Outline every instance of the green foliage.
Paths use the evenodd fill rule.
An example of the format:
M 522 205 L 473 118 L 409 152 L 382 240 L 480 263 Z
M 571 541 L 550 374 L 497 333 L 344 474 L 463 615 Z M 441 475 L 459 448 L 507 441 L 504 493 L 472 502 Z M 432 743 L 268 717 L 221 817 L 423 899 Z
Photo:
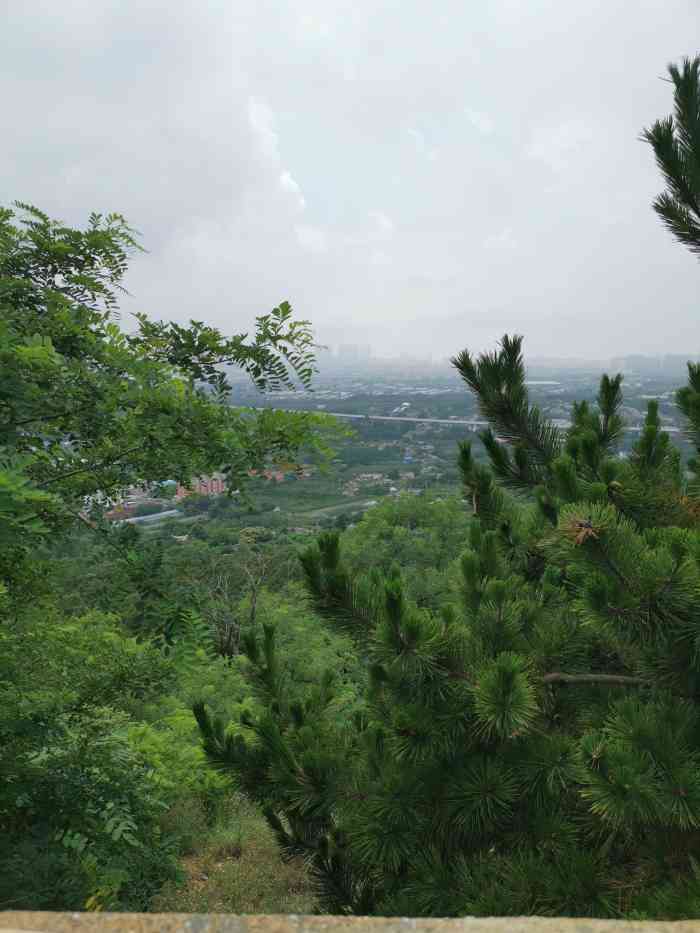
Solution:
M 304 414 L 231 408 L 222 366 L 238 366 L 262 389 L 309 383 L 315 367 L 309 322 L 295 320 L 287 302 L 257 320 L 255 335 L 227 337 L 196 321 L 186 326 L 155 323 L 138 314 L 134 334 L 120 328 L 117 302 L 130 255 L 139 248 L 135 233 L 120 215 L 91 215 L 86 230 L 69 229 L 32 207 L 18 203 L 15 210 L 0 209 L 0 722 L 0 823 L 4 829 L 0 866 L 0 906 L 30 909 L 144 909 L 165 881 L 177 879 L 176 857 L 187 843 L 181 826 L 167 822 L 168 807 L 201 811 L 211 823 L 231 790 L 228 780 L 205 769 L 187 703 L 242 681 L 228 662 L 220 659 L 216 610 L 233 594 L 236 607 L 246 589 L 204 592 L 173 575 L 162 542 L 146 539 L 134 527 L 114 528 L 102 523 L 102 510 L 128 486 L 189 481 L 193 475 L 225 469 L 232 483 L 244 483 L 249 470 L 279 460 L 292 463 L 304 448 L 326 458 L 329 419 Z M 244 703 L 226 701 L 221 712 L 239 712 Z
M 290 371 L 297 375 L 305 386 L 309 386 L 315 369 L 314 344 L 308 321 L 294 321 L 291 305 L 285 301 L 271 312 L 256 319 L 256 336 L 254 342 L 246 343 L 246 335 L 238 335 L 224 340 L 219 331 L 201 322 L 192 321 L 188 328 L 174 323 L 152 322 L 142 315 L 136 315 L 141 326 L 139 335 L 132 339 L 132 345 L 144 348 L 158 359 L 174 368 L 187 371 L 195 379 L 207 382 L 220 394 L 231 389 L 221 365 L 233 366 L 248 372 L 259 390 L 276 390 L 294 386 Z
M 113 618 L 95 613 L 77 620 L 64 620 L 51 608 L 43 605 L 37 611 L 16 617 L 6 616 L 0 628 L 4 674 L 0 692 L 0 739 L 3 748 L 0 817 L 5 831 L 1 870 L 0 902 L 4 907 L 85 909 L 89 897 L 102 906 L 141 907 L 158 887 L 175 873 L 172 846 L 159 829 L 165 801 L 144 758 L 135 752 L 128 738 L 129 709 L 167 689 L 172 682 L 171 670 L 158 651 L 127 636 Z
M 225 404 L 229 387 L 220 368 L 224 363 L 244 369 L 260 387 L 290 386 L 296 376 L 307 385 L 313 373 L 313 344 L 308 322 L 294 320 L 288 303 L 259 318 L 253 340 L 242 334 L 228 338 L 196 321 L 184 326 L 151 322 L 143 315 L 136 315 L 138 331 L 128 336 L 117 324 L 117 298 L 130 254 L 139 248 L 135 233 L 120 215 L 91 215 L 86 231 L 67 228 L 35 208 L 18 203 L 15 210 L 0 210 L 0 545 L 1 572 L 7 580 L 15 579 L 22 555 L 29 555 L 41 537 L 74 524 L 87 501 L 93 510 L 129 485 L 173 479 L 186 482 L 199 473 L 225 469 L 232 483 L 243 484 L 250 468 L 262 466 L 267 460 L 293 461 L 301 447 L 308 444 L 327 451 L 317 428 L 329 420 L 305 413 L 240 410 Z
M 29 719 L 49 719 L 51 712 L 80 712 L 93 704 L 128 711 L 132 702 L 145 700 L 167 690 L 172 684 L 173 674 L 170 666 L 157 649 L 128 635 L 115 617 L 95 612 L 76 618 L 65 618 L 53 605 L 45 604 L 16 614 L 4 611 L 0 631 L 0 642 L 4 676 L 0 684 L 0 706 L 4 725 L 19 729 L 18 736 Z
M 166 716 L 156 724 L 144 723 L 135 723 L 128 730 L 129 743 L 153 771 L 153 780 L 161 797 L 173 808 L 185 803 L 199 807 L 212 822 L 231 789 L 231 782 L 226 776 L 204 767 L 205 756 L 201 748 L 193 741 L 194 733 L 192 718 L 184 707 Z M 184 839 L 180 848 L 191 848 L 197 843 L 197 839 Z M 176 823 L 172 826 L 171 834 L 184 835 L 183 828 Z M 200 829 L 206 833 L 206 825 Z
M 450 588 L 450 565 L 459 556 L 468 527 L 469 521 L 459 500 L 453 497 L 439 502 L 426 496 L 403 495 L 396 499 L 386 500 L 366 512 L 361 522 L 343 536 L 344 561 L 355 575 L 367 574 L 372 568 L 388 573 L 394 563 L 402 566 L 406 577 L 407 593 L 421 606 L 438 608 L 444 600 Z

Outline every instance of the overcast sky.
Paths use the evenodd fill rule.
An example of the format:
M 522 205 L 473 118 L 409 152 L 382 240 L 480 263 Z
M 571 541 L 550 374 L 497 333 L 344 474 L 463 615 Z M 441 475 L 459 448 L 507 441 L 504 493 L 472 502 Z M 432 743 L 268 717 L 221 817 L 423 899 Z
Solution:
M 641 128 L 671 111 L 671 88 L 661 79 L 669 61 L 700 52 L 700 2 L 694 0 L 285 0 L 0 0 L 0 70 L 2 74 L 0 201 L 27 200 L 69 223 L 82 223 L 91 210 L 122 212 L 141 233 L 149 254 L 134 262 L 127 282 L 134 299 L 122 307 L 180 321 L 196 318 L 235 332 L 285 298 L 314 325 L 320 341 L 371 343 L 377 355 L 408 353 L 439 356 L 488 346 L 504 332 L 522 332 L 529 354 L 606 358 L 621 352 L 700 352 L 699 263 L 662 228 L 649 204 L 662 185 L 650 148 L 638 140 Z

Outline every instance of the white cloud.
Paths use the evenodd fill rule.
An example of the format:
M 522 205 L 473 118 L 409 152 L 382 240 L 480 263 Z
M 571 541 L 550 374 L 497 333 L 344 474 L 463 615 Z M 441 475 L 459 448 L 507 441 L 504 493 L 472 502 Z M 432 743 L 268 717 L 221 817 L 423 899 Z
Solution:
M 271 108 L 263 99 L 252 96 L 248 100 L 248 121 L 259 152 L 264 162 L 279 170 L 278 181 L 279 188 L 287 195 L 291 195 L 295 208 L 299 211 L 305 211 L 307 204 L 303 191 L 289 169 L 283 167 L 280 149 L 280 142 L 279 135 L 275 127 L 275 116 Z
M 468 120 L 481 135 L 485 136 L 489 136 L 493 133 L 495 126 L 493 119 L 489 115 L 469 108 L 465 108 L 465 114 Z
M 370 256 L 370 265 L 374 267 L 388 267 L 391 263 L 391 258 L 384 250 L 374 250 Z
M 299 41 L 312 42 L 327 42 L 330 37 L 332 32 L 331 28 L 327 22 L 319 17 L 309 12 L 306 12 L 299 16 L 296 22 L 296 36 Z
M 263 156 L 271 160 L 279 161 L 279 139 L 274 127 L 274 116 L 272 111 L 265 101 L 251 96 L 248 100 L 248 120 L 261 152 Z
M 370 218 L 374 221 L 375 227 L 373 234 L 373 238 L 385 240 L 390 238 L 394 235 L 395 229 L 395 225 L 389 216 L 382 211 L 374 210 L 369 212 Z
M 326 232 L 317 227 L 309 225 L 296 225 L 294 229 L 297 241 L 303 250 L 315 254 L 322 254 L 328 252 L 328 237 Z
M 559 173 L 565 171 L 573 161 L 588 150 L 595 137 L 592 127 L 584 121 L 577 119 L 572 119 L 554 126 L 538 128 L 533 134 L 525 151 L 528 158 L 544 163 L 553 171 Z
M 424 133 L 418 129 L 414 128 L 408 128 L 409 135 L 413 138 L 415 146 L 420 155 L 421 155 L 429 161 L 435 161 L 438 157 L 439 153 L 438 149 L 429 145 Z
M 606 343 L 616 353 L 661 345 L 671 353 L 691 344 L 696 320 L 697 264 L 664 230 L 649 205 L 663 185 L 649 147 L 639 144 L 639 130 L 672 110 L 672 91 L 659 77 L 667 61 L 691 51 L 688 37 L 697 33 L 697 8 L 690 0 L 648 0 L 636 6 L 634 40 L 625 44 L 626 81 L 619 79 L 620 48 L 630 36 L 628 3 L 597 0 L 584 4 L 513 0 L 469 5 L 449 0 L 427 26 L 424 1 L 353 3 L 349 0 L 250 0 L 196 4 L 182 0 L 77 0 L 3 4 L 0 52 L 7 76 L 2 108 L 8 143 L 0 148 L 0 201 L 28 200 L 71 225 L 83 223 L 91 210 L 120 211 L 142 232 L 147 254 L 134 259 L 126 284 L 134 298 L 123 301 L 123 320 L 132 309 L 179 321 L 192 317 L 235 332 L 284 298 L 319 327 L 319 340 L 333 330 L 352 341 L 370 325 L 378 353 L 471 339 L 477 309 L 499 307 L 498 331 L 524 332 L 529 353 L 538 341 L 556 353 L 600 352 L 591 314 L 610 315 Z M 438 307 L 465 308 L 460 333 L 428 326 Z M 567 322 L 553 329 L 551 320 L 565 307 Z
M 511 227 L 507 226 L 497 233 L 486 238 L 484 242 L 484 247 L 489 250 L 504 251 L 512 250 L 516 249 L 518 245 Z
M 291 194 L 295 197 L 298 208 L 302 211 L 306 209 L 306 201 L 300 186 L 289 171 L 285 170 L 280 175 L 279 182 L 282 190 Z

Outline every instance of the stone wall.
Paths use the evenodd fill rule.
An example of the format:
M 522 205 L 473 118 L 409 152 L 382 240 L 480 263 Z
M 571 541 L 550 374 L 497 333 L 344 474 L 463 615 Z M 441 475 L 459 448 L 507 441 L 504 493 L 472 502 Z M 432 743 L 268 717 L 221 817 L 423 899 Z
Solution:
M 528 918 L 481 918 L 443 919 L 369 918 L 322 916 L 244 916 L 220 915 L 72 913 L 0 912 L 0 933 L 17 933 L 21 931 L 39 933 L 150 933 L 365 933 L 487 933 L 700 933 L 700 921 L 653 922 L 603 921 L 590 919 Z

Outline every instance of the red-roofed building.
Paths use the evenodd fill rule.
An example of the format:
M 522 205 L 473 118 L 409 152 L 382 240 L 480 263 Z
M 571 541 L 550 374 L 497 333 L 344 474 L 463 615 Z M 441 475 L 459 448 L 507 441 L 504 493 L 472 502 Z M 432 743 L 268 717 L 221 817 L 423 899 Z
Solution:
M 176 494 L 176 498 L 182 498 L 190 494 L 195 494 L 211 496 L 223 494 L 226 490 L 226 476 L 222 473 L 216 473 L 210 476 L 201 476 L 194 478 L 187 487 L 178 484 Z

